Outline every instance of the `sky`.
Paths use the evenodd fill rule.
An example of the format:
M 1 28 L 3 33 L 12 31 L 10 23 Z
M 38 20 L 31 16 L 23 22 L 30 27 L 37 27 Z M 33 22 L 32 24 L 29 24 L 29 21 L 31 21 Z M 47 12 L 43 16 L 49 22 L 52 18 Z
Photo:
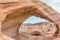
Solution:
M 27 23 L 32 23 L 33 25 L 33 23 L 44 22 L 42 21 L 46 22 L 47 20 L 34 16 L 30 16 L 32 17 L 27 18 L 24 23 L 24 24 Z
M 60 12 L 60 0 L 42 0 L 40 1 L 44 2 L 50 6 L 57 11 Z
M 54 9 L 60 13 L 60 0 L 56 1 L 58 0 L 40 0 L 50 6 Z M 42 22 L 46 22 L 47 20 L 34 16 L 32 16 L 28 18 L 25 20 L 26 21 L 22 23 L 35 23 Z

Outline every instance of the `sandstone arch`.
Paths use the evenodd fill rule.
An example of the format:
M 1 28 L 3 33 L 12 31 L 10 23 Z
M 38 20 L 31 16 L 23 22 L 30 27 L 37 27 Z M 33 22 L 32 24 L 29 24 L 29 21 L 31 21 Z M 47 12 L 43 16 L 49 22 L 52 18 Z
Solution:
M 0 26 L 1 26 L 0 31 L 0 33 L 4 33 L 2 34 L 6 35 L 10 37 L 14 37 L 16 35 L 18 28 L 23 21 L 27 18 L 33 15 L 35 15 L 35 16 L 43 18 L 55 23 L 56 24 L 59 26 L 60 25 L 60 21 L 59 17 L 60 19 L 60 14 L 47 5 L 44 3 L 40 1 L 39 2 L 29 3 L 24 3 L 20 4 L 20 3 L 6 4 L 0 4 L 1 5 L 0 8 L 1 6 L 0 11 L 0 21 L 1 25 Z M 27 7 L 27 5 L 28 5 L 28 6 Z M 14 35 L 14 33 L 15 33 L 15 34 Z

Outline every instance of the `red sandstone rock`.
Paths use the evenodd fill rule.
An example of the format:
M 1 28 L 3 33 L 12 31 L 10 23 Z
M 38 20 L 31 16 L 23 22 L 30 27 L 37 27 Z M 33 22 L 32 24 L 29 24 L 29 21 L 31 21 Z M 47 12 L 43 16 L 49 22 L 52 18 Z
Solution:
M 24 37 L 25 36 L 29 37 L 26 39 L 29 39 L 31 37 L 31 39 L 35 40 L 32 38 L 33 37 L 35 37 L 36 40 L 41 40 L 40 36 L 41 38 L 43 36 L 42 40 L 43 39 L 45 38 L 43 37 L 50 38 L 48 37 L 53 37 L 53 36 L 56 32 L 57 29 L 54 23 L 47 22 L 44 22 L 40 23 L 32 24 L 22 25 L 19 29 L 20 36 L 21 35 Z M 37 38 L 36 39 L 36 37 L 37 37 Z M 39 37 L 39 38 L 38 39 L 38 37 Z M 23 39 L 23 38 L 22 37 L 22 39 Z
M 12 0 L 11 2 L 13 3 L 8 3 L 7 0 L 5 2 L 1 2 L 4 0 L 0 0 L 0 35 L 2 38 L 2 40 L 14 40 L 12 39 L 16 40 L 18 36 L 20 37 L 17 39 L 21 40 L 19 39 L 21 36 L 19 36 L 19 30 L 20 25 L 26 20 L 24 19 L 28 19 L 27 18 L 34 15 L 35 16 L 43 18 L 48 20 L 52 22 L 57 25 L 56 27 L 58 28 L 57 33 L 59 30 L 59 36 L 60 34 L 60 14 L 56 11 L 54 10 L 50 7 L 44 3 L 38 0 L 27 0 L 29 1 L 25 0 L 24 1 L 23 3 L 23 0 L 19 0 L 22 2 L 15 3 L 14 4 Z M 30 40 L 33 40 L 37 38 L 39 40 L 40 37 L 31 37 L 32 39 Z M 25 38 L 26 40 L 28 39 L 26 38 Z M 9 0 L 9 2 L 10 2 L 10 1 Z M 31 1 L 31 2 L 30 3 L 30 1 Z M 42 40 L 43 40 L 43 39 L 42 38 Z M 44 38 L 44 40 L 45 40 L 45 39 Z

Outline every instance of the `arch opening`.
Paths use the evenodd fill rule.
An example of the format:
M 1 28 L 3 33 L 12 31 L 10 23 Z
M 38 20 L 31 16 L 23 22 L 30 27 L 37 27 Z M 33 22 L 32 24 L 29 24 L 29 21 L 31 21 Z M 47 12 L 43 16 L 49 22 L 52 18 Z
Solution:
M 47 36 L 45 35 L 49 36 L 53 36 L 55 33 L 57 29 L 56 30 L 56 25 L 53 23 L 45 19 L 35 16 L 31 16 L 26 19 L 25 20 L 20 26 L 19 29 L 19 34 L 23 36 L 29 35 L 37 37 L 35 36 Z M 47 30 L 46 31 L 46 29 L 47 29 Z
M 18 9 L 14 11 L 8 15 L 7 15 L 5 19 L 2 23 L 2 26 L 1 30 L 2 28 L 2 33 L 3 33 L 8 36 L 14 38 L 15 38 L 17 34 L 20 34 L 18 32 L 20 31 L 18 31 L 21 24 L 28 18 L 34 15 L 34 16 L 39 17 L 43 18 L 41 17 L 45 18 L 47 18 L 43 16 L 39 13 L 35 11 L 38 10 L 36 8 L 28 7 L 27 8 L 23 9 L 25 8 L 19 9 Z M 34 34 L 35 35 L 34 31 L 32 35 Z M 32 11 L 33 11 L 33 12 L 32 13 Z M 41 11 L 41 13 L 42 13 L 42 12 Z
M 38 17 L 35 15 L 35 16 L 33 16 L 32 15 L 30 16 L 29 14 L 28 17 L 25 16 L 22 18 L 17 20 L 18 22 L 17 23 L 13 23 L 13 21 L 15 22 L 14 20 L 9 22 L 9 21 L 7 22 L 8 24 L 4 23 L 2 25 L 2 27 L 6 25 L 10 25 L 11 23 L 10 22 L 12 22 L 13 23 L 13 25 L 11 25 L 10 27 L 8 27 L 5 29 L 2 30 L 4 34 L 13 38 L 17 37 L 16 34 L 18 32 L 19 35 L 21 36 L 19 32 L 19 28 L 21 28 L 21 25 L 25 24 L 26 22 L 23 22 L 26 21 L 26 19 L 28 20 L 30 18 L 33 17 L 35 19 L 35 18 L 38 18 L 35 21 L 33 20 L 34 22 L 31 21 L 33 25 L 34 23 L 38 23 L 38 22 L 51 22 L 47 20 L 39 17 Z M 33 36 L 40 36 L 41 35 L 41 32 L 35 30 L 34 32 L 31 33 L 31 35 L 33 35 Z M 20 22 L 23 19 L 23 21 L 22 22 Z M 24 17 L 26 17 L 25 19 Z M 9 28 L 8 30 L 7 28 Z M 38 21 L 38 20 L 40 20 Z M 19 20 L 19 21 L 18 20 Z M 37 22 L 36 21 L 37 21 Z M 43 23 L 44 24 L 44 23 Z M 7 29 L 7 30 L 6 30 Z M 37 32 L 37 33 L 36 33 Z
M 23 27 L 28 27 L 31 28 L 29 26 L 32 26 L 32 27 L 36 25 L 36 28 L 39 25 L 43 23 L 49 22 L 48 20 L 36 16 L 30 16 L 30 17 L 28 17 L 27 19 L 25 19 L 25 21 L 20 25 L 20 27 L 19 27 L 19 33 L 20 31 L 24 31 L 25 29 L 23 29 Z M 41 35 L 39 31 L 36 31 L 36 30 L 30 34 L 34 36 L 40 36 Z M 26 31 L 24 32 L 24 35 Z M 21 36 L 23 33 L 21 33 Z M 20 29 L 22 28 L 23 30 Z M 31 30 L 31 31 L 33 31 Z M 33 25 L 33 26 L 32 25 Z

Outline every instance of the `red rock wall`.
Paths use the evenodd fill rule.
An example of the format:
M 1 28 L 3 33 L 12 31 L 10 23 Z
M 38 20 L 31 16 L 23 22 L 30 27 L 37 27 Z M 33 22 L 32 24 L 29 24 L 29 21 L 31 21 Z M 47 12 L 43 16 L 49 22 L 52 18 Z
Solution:
M 34 15 L 35 16 L 43 18 L 55 23 L 57 26 L 58 28 L 60 24 L 60 20 L 59 17 L 60 19 L 60 14 L 47 5 L 44 3 L 38 0 L 38 1 L 27 2 L 23 3 L 24 2 L 20 3 L 7 3 L 1 4 L 0 2 L 0 21 L 1 25 L 0 26 L 0 32 L 3 39 L 5 40 L 5 36 L 7 36 L 11 37 L 15 37 L 15 36 L 18 32 L 19 27 L 25 20 L 26 19 L 29 17 Z M 10 38 L 8 38 L 6 37 L 6 38 L 10 40 Z M 14 39 L 15 38 L 13 38 L 13 39 Z

